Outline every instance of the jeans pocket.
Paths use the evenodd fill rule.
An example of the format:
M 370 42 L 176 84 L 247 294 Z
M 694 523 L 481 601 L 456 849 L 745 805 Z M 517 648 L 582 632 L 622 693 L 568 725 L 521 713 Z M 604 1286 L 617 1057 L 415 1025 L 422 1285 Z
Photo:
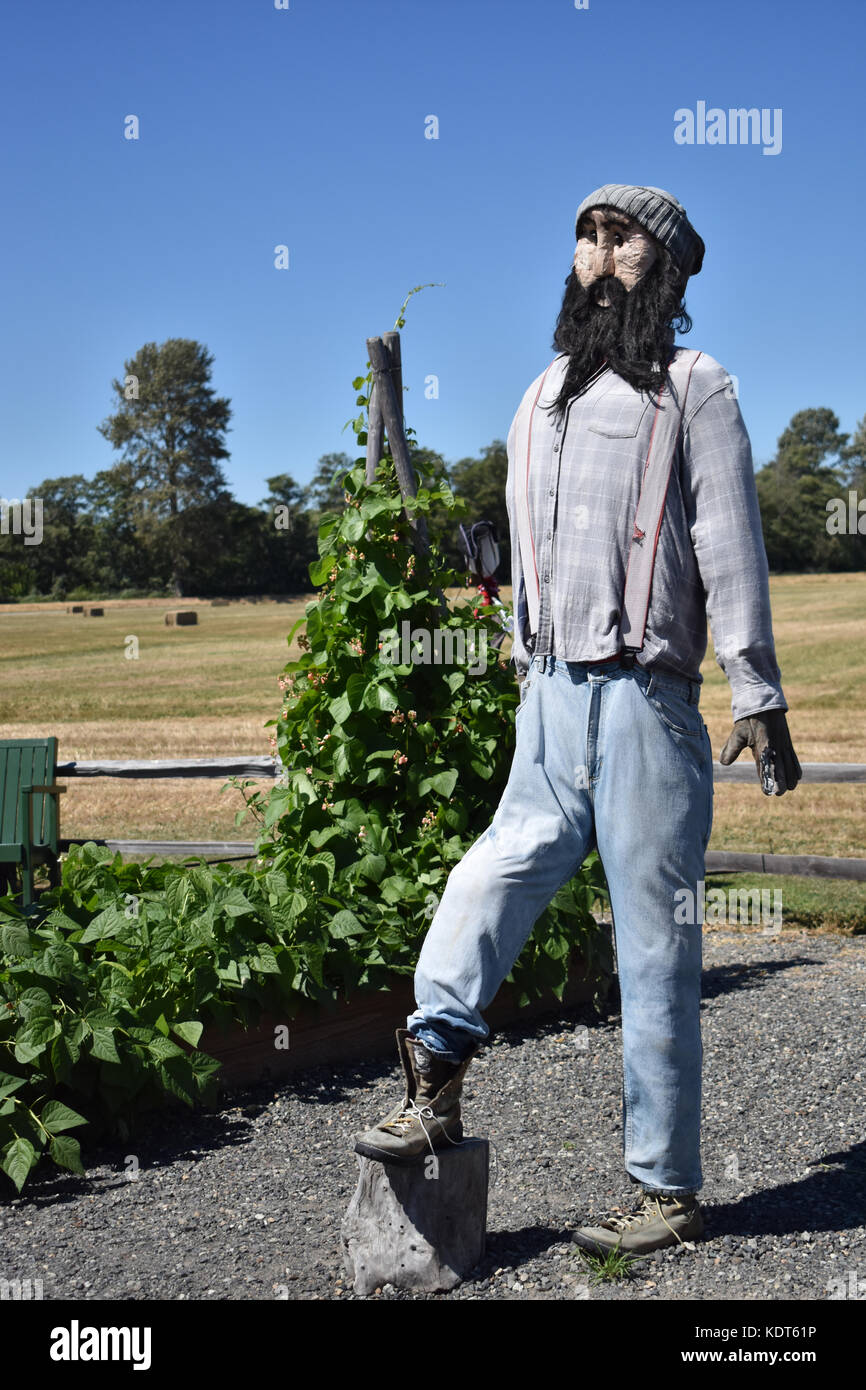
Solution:
M 520 683 L 519 690 L 519 704 L 517 708 L 517 714 L 524 706 L 527 694 L 531 686 L 533 678 L 533 662 L 531 660 L 524 678 Z
M 648 687 L 641 686 L 649 702 L 661 720 L 672 732 L 698 739 L 702 737 L 705 727 L 698 706 L 690 703 L 686 697 L 670 687 L 656 684 L 651 681 Z

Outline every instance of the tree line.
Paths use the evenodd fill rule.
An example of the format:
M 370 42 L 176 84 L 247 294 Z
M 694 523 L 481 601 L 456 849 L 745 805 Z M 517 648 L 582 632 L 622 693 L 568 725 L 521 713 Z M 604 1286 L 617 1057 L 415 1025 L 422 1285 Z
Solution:
M 288 472 L 266 478 L 267 493 L 256 506 L 243 504 L 231 494 L 221 463 L 230 456 L 225 439 L 231 417 L 230 400 L 216 396 L 210 383 L 212 356 L 194 339 L 169 339 L 160 346 L 148 342 L 125 366 L 124 379 L 112 381 L 118 408 L 97 427 L 120 457 L 90 480 L 79 474 L 48 478 L 26 495 L 41 505 L 39 544 L 25 544 L 11 504 L 24 499 L 5 499 L 0 523 L 0 602 L 28 597 L 67 598 L 162 595 L 220 596 L 306 593 L 311 589 L 308 568 L 317 555 L 316 539 L 320 515 L 345 505 L 340 479 L 355 461 L 345 452 L 322 455 L 311 483 L 301 487 Z M 849 438 L 829 407 L 798 411 L 779 438 L 775 457 L 755 474 L 769 567 L 773 572 L 866 570 L 866 416 Z M 468 520 L 490 519 L 496 527 L 501 549 L 500 583 L 510 582 L 509 533 L 505 497 L 507 445 L 497 438 L 477 455 L 449 465 L 438 452 L 410 445 L 411 462 L 420 481 L 447 480 L 454 492 L 469 502 Z M 450 562 L 459 570 L 465 568 L 457 530 L 444 512 L 428 520 Z

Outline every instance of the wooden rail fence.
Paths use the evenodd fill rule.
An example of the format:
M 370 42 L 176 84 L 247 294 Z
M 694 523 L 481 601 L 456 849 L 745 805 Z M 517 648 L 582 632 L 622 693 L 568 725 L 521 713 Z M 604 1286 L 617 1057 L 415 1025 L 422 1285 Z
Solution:
M 83 760 L 57 764 L 56 778 L 120 777 L 152 779 L 171 778 L 256 778 L 278 780 L 284 771 L 282 764 L 270 756 L 250 756 L 165 760 Z M 732 851 L 707 851 L 706 872 L 743 872 L 773 874 L 792 874 L 866 881 L 866 859 L 736 852 Z M 256 852 L 253 841 L 218 841 L 198 842 L 95 840 L 123 854 L 212 857 L 248 859 Z M 802 765 L 803 783 L 866 783 L 866 764 L 807 763 Z M 752 783 L 756 776 L 752 761 L 736 763 L 726 767 L 714 761 L 714 782 Z M 84 841 L 61 839 L 62 850 Z

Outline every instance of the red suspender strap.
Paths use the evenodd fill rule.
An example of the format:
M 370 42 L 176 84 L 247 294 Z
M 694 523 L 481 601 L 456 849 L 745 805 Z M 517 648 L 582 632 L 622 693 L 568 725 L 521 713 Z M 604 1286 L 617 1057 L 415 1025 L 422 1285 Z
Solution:
M 701 353 L 694 350 L 682 351 L 669 368 L 669 382 L 674 388 L 673 395 L 667 384 L 659 396 L 635 517 L 627 567 L 621 627 L 622 643 L 628 652 L 637 653 L 643 646 L 657 547 L 672 465 L 675 456 L 692 371 Z
M 534 634 L 538 629 L 540 602 L 540 591 L 534 543 L 531 529 L 528 492 L 534 412 L 551 367 L 556 364 L 551 363 L 543 374 L 525 420 L 526 436 L 525 459 L 522 476 L 518 475 L 516 482 L 516 500 L 519 541 L 529 619 L 529 629 Z M 520 445 L 522 441 L 518 434 L 517 459 L 521 458 Z

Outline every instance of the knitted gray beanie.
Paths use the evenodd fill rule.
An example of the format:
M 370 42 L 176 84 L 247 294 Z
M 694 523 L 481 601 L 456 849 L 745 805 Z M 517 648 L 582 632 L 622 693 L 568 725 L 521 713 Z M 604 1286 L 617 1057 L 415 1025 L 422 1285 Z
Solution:
M 633 218 L 669 251 L 680 270 L 683 288 L 690 275 L 700 272 L 705 251 L 705 244 L 689 221 L 683 206 L 667 191 L 651 186 L 608 184 L 598 189 L 583 200 L 577 212 L 575 229 L 585 211 L 605 205 L 611 206 Z

